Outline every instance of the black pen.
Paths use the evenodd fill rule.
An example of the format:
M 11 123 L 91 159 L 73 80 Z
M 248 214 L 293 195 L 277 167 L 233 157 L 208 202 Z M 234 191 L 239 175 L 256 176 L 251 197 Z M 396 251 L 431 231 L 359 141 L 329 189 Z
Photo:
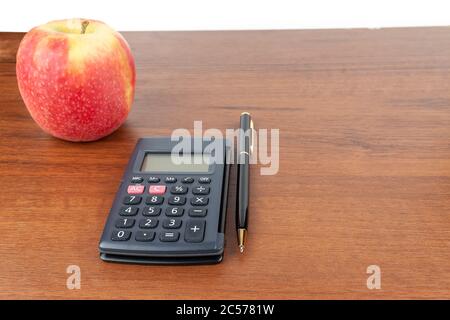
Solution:
M 254 129 L 253 122 L 249 113 L 247 112 L 243 112 L 240 117 L 240 124 L 238 148 L 237 178 L 236 209 L 236 224 L 239 248 L 241 253 L 243 253 L 247 234 L 248 226 L 249 188 L 249 175 L 250 157 L 253 150 L 253 137 Z

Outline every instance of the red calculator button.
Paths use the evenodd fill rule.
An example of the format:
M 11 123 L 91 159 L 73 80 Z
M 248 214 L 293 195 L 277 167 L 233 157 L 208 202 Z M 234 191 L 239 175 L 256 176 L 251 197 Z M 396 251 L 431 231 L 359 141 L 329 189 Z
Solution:
M 144 191 L 145 186 L 143 185 L 129 185 L 127 189 L 128 194 L 142 194 Z
M 164 185 L 151 185 L 149 188 L 149 194 L 157 195 L 161 195 L 164 194 L 166 190 L 166 186 Z

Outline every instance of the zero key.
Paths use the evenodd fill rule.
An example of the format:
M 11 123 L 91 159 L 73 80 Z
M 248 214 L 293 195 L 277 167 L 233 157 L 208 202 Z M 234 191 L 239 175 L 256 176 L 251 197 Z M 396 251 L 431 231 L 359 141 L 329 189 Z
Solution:
M 130 239 L 131 233 L 130 231 L 118 230 L 114 231 L 113 232 L 111 238 L 114 241 L 126 241 Z

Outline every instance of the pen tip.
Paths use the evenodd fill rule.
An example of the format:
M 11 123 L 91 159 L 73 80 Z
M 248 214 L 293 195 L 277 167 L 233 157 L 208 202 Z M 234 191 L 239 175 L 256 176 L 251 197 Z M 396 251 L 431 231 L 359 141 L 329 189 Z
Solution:
M 239 245 L 240 253 L 242 253 L 244 252 L 244 247 L 242 244 L 240 247 Z

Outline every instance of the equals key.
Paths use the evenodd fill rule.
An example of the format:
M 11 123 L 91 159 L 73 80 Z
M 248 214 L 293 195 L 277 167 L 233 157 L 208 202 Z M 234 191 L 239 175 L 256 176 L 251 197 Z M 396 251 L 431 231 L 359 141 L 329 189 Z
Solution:
M 162 232 L 160 236 L 160 241 L 165 242 L 174 242 L 178 241 L 179 237 L 179 232 Z

